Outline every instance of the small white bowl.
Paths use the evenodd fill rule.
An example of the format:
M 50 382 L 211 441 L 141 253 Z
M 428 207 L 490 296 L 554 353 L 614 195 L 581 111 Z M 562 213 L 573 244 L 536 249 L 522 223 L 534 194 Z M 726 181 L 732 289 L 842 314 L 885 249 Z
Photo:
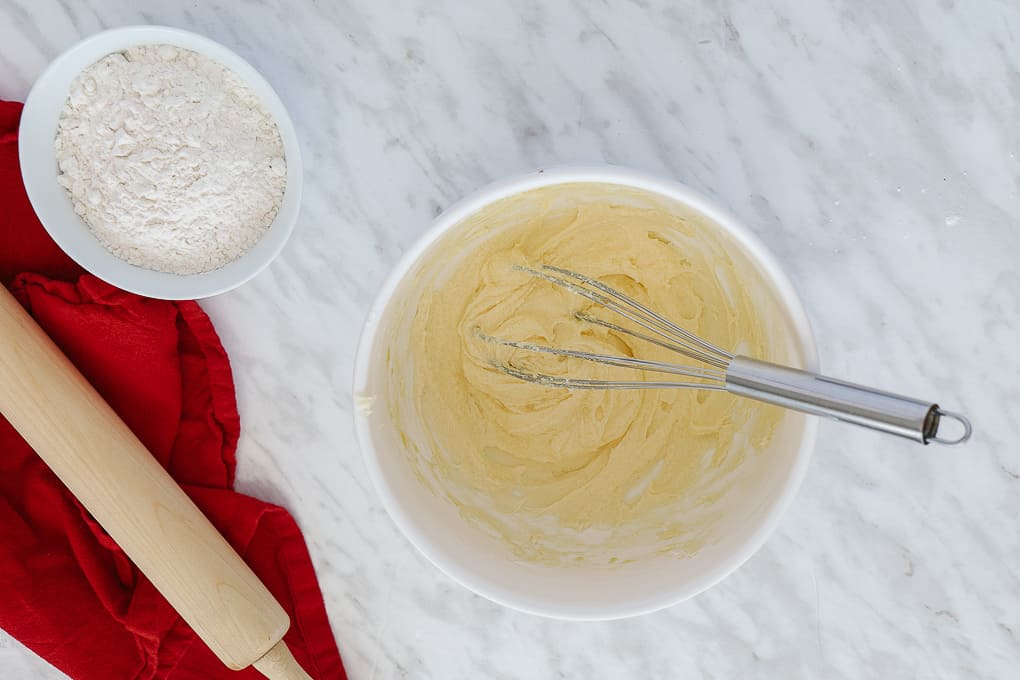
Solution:
M 212 296 L 232 289 L 251 279 L 271 262 L 282 249 L 294 228 L 299 211 L 302 188 L 302 168 L 298 141 L 290 118 L 282 102 L 267 81 L 247 62 L 230 50 L 210 39 L 183 30 L 158 26 L 131 26 L 104 31 L 79 42 L 54 60 L 39 77 L 26 100 L 19 131 L 20 166 L 27 194 L 37 215 L 51 237 L 69 256 L 90 273 L 120 288 L 149 297 L 167 299 L 192 299 Z M 168 44 L 194 51 L 212 59 L 237 74 L 259 97 L 275 120 L 283 142 L 287 167 L 286 187 L 279 212 L 260 240 L 241 257 L 216 270 L 184 276 L 144 269 L 121 260 L 105 249 L 75 212 L 67 191 L 57 182 L 58 170 L 54 145 L 60 115 L 73 81 L 81 71 L 105 56 L 139 44 Z
M 469 216 L 506 197 L 557 184 L 584 183 L 619 186 L 623 191 L 636 189 L 673 200 L 704 215 L 725 234 L 750 270 L 746 275 L 768 299 L 774 318 L 764 320 L 778 327 L 775 359 L 810 369 L 817 368 L 816 348 L 805 311 L 788 278 L 765 246 L 732 215 L 688 187 L 639 172 L 610 166 L 556 168 L 493 183 L 449 208 L 407 252 L 385 282 L 366 319 L 355 361 L 353 389 L 358 407 L 355 416 L 356 432 L 370 475 L 388 512 L 409 540 L 442 571 L 480 595 L 513 608 L 550 617 L 583 620 L 620 618 L 649 612 L 683 601 L 714 585 L 747 560 L 766 540 L 791 502 L 805 474 L 816 437 L 817 420 L 792 411 L 785 413 L 767 449 L 745 459 L 737 469 L 738 481 L 721 498 L 704 547 L 691 556 L 659 555 L 613 566 L 535 564 L 518 560 L 507 546 L 465 519 L 453 504 L 424 487 L 408 457 L 418 455 L 406 445 L 408 436 L 424 448 L 413 432 L 402 433 L 391 417 L 389 397 L 413 389 L 411 377 L 393 380 L 386 356 L 391 350 L 403 357 L 401 343 L 414 341 L 404 333 L 422 290 L 420 274 L 437 261 L 430 247 Z M 605 200 L 613 201 L 611 186 Z

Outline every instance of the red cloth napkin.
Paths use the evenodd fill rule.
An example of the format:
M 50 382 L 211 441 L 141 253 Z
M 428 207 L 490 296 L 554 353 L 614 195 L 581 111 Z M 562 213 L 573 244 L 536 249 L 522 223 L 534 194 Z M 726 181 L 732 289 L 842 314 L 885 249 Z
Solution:
M 138 297 L 85 274 L 54 245 L 36 219 L 24 192 L 17 161 L 17 127 L 22 104 L 0 101 L 0 279 L 120 415 L 248 563 L 291 615 L 292 625 L 285 639 L 298 661 L 315 679 L 329 680 L 346 678 L 305 544 L 297 525 L 285 510 L 233 491 L 236 445 L 240 426 L 228 359 L 207 316 L 195 302 L 167 302 Z M 236 673 L 225 668 L 3 418 L 0 421 L 0 627 L 72 678 L 87 680 L 154 679 L 193 680 L 262 678 L 253 668 Z

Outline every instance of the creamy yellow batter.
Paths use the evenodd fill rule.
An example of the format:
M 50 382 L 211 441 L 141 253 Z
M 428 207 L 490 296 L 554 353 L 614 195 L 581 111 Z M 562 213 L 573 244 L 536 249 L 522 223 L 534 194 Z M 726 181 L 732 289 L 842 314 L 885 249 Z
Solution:
M 413 455 L 424 479 L 460 506 L 463 514 L 507 540 L 526 559 L 584 558 L 586 546 L 625 543 L 652 530 L 661 550 L 689 550 L 697 548 L 696 511 L 720 492 L 719 482 L 753 449 L 766 444 L 779 417 L 779 411 L 720 392 L 680 390 L 573 391 L 532 384 L 507 376 L 491 364 L 508 362 L 534 372 L 583 378 L 656 380 L 670 377 L 502 347 L 483 340 L 484 335 L 593 352 L 692 363 L 666 349 L 575 319 L 577 310 L 627 325 L 623 319 L 564 289 L 515 269 L 515 265 L 554 264 L 598 278 L 706 339 L 752 356 L 765 356 L 766 335 L 722 233 L 691 210 L 638 191 L 629 196 L 615 187 L 613 203 L 600 202 L 596 185 L 569 185 L 538 190 L 496 203 L 452 231 L 427 258 L 436 265 L 419 274 L 424 288 L 411 325 L 410 357 L 392 357 L 395 376 L 410 361 L 414 406 L 390 403 L 398 422 L 413 415 L 429 446 Z

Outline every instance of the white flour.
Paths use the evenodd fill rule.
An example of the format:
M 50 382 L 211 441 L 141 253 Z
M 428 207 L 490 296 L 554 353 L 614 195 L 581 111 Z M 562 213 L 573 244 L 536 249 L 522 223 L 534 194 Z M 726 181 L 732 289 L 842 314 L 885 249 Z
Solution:
M 255 94 L 232 72 L 201 54 L 167 45 L 144 45 L 109 55 L 86 69 L 75 79 L 61 115 L 55 142 L 62 186 L 69 192 L 75 208 L 104 246 L 119 258 L 145 268 L 184 275 L 216 269 L 239 257 L 258 241 L 279 210 L 286 182 L 284 152 L 278 128 Z

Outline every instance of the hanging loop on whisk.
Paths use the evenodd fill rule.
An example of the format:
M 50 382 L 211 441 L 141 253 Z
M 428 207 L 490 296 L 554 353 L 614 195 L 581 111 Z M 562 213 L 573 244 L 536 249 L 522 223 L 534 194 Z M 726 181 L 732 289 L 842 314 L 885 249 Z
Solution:
M 940 420 L 945 419 L 953 420 L 959 423 L 963 429 L 961 434 L 955 438 L 947 438 L 938 436 L 937 430 L 928 440 L 934 442 L 946 445 L 954 445 L 966 442 L 970 437 L 972 433 L 971 421 L 961 414 L 936 407 L 936 412 Z

